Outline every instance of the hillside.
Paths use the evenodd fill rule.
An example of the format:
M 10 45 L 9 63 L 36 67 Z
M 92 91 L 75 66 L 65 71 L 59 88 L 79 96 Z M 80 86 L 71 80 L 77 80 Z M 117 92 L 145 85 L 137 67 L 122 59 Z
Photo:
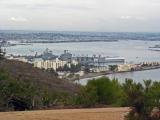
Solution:
M 72 83 L 66 80 L 62 79 L 58 79 L 55 72 L 46 72 L 45 70 L 41 70 L 33 67 L 32 66 L 31 64 L 15 61 L 7 60 L 0 60 L 0 107 L 0 111 L 8 111 L 17 110 L 15 111 L 38 109 L 46 109 L 50 107 L 60 106 L 62 105 L 63 106 L 70 103 L 70 98 L 76 94 L 74 93 L 77 93 L 79 86 Z
M 72 93 L 76 91 L 77 90 L 77 86 L 73 84 L 66 80 L 58 79 L 54 73 L 50 73 L 39 69 L 35 68 L 30 64 L 17 61 L 6 60 L 2 60 L 1 62 L 0 60 L 0 70 L 2 69 L 8 72 L 10 76 L 14 79 L 22 80 L 25 81 L 29 81 L 35 85 L 42 89 L 44 87 L 50 89 L 54 91 L 64 91 Z

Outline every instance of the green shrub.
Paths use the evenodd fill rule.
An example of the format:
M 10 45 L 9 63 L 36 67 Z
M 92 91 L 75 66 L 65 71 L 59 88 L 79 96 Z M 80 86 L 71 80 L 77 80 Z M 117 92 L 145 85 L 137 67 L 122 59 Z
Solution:
M 117 80 L 111 80 L 108 78 L 105 77 L 101 78 L 94 80 L 89 81 L 87 85 L 81 88 L 80 92 L 78 94 L 78 98 L 79 104 L 85 104 L 87 106 L 92 106 L 96 104 L 114 105 L 120 105 L 121 103 L 122 98 L 123 94 L 122 88 L 121 87 Z

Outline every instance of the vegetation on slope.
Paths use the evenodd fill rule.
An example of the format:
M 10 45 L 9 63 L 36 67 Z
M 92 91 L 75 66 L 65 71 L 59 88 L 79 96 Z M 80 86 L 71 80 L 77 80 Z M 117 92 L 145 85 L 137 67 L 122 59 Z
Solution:
M 1 111 L 10 110 L 40 109 L 41 108 L 45 106 L 46 107 L 55 105 L 60 104 L 64 104 L 64 101 L 66 101 L 66 98 L 75 94 L 78 88 L 79 87 L 74 84 L 69 82 L 70 81 L 62 80 L 57 78 L 54 73 L 50 73 L 36 68 L 33 68 L 32 65 L 25 63 L 14 61 L 5 60 L 1 60 L 0 63 L 0 107 Z
M 133 107 L 131 111 L 127 117 L 125 118 L 128 120 L 160 120 L 160 82 L 153 82 L 150 80 L 144 80 L 144 85 L 143 85 L 139 83 L 134 83 L 133 80 L 126 80 L 126 82 L 123 86 L 124 92 L 125 90 L 126 104 L 127 106 L 131 106 Z
M 126 120 L 160 120 L 160 82 L 153 82 L 150 80 L 144 80 L 144 84 L 134 82 L 134 81 L 130 79 L 126 79 L 126 81 L 122 84 L 120 84 L 117 79 L 116 81 L 115 79 L 111 80 L 109 78 L 103 77 L 96 80 L 89 81 L 87 85 L 81 88 L 80 92 L 77 96 L 77 103 L 81 105 L 90 106 L 94 106 L 97 104 L 101 104 L 106 105 L 115 106 L 132 107 L 131 112 L 126 116 Z
M 103 77 L 98 79 L 89 81 L 86 86 L 76 85 L 65 80 L 58 79 L 53 71 L 52 72 L 48 72 L 32 67 L 32 65 L 26 64 L 21 62 L 4 60 L 0 60 L 0 111 L 19 110 L 23 110 L 40 109 L 57 106 L 57 105 L 70 106 L 77 107 L 75 106 L 86 107 L 94 107 L 98 105 L 117 106 L 132 107 L 131 111 L 126 118 L 128 120 L 160 120 L 160 82 L 153 82 L 150 80 L 145 80 L 143 84 L 141 83 L 137 83 L 132 80 L 128 79 L 121 85 L 116 79 L 111 80 L 107 77 Z

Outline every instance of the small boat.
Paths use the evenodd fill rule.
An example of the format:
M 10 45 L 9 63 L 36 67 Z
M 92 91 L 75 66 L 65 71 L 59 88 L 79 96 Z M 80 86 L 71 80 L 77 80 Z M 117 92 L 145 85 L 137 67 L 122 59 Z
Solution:
M 160 44 L 158 44 L 152 47 L 149 47 L 149 50 L 154 51 L 160 51 Z
M 154 51 L 160 51 L 160 48 L 149 48 L 149 50 Z
M 151 48 L 160 48 L 160 44 L 158 44 L 152 47 L 148 47 Z

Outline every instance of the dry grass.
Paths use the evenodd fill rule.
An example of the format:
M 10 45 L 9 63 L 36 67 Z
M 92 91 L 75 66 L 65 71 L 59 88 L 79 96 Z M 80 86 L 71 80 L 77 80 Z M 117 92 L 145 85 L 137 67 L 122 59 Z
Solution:
M 0 70 L 2 69 L 8 72 L 11 78 L 23 81 L 31 81 L 29 82 L 38 88 L 41 89 L 45 88 L 44 89 L 48 88 L 47 89 L 51 92 L 64 92 L 64 91 L 72 94 L 76 92 L 77 91 L 79 87 L 76 85 L 66 80 L 58 79 L 55 75 L 54 73 L 50 73 L 33 67 L 31 64 L 21 62 L 12 60 L 1 60 L 0 63 Z
M 128 113 L 129 109 L 130 108 L 98 108 L 96 109 L 75 109 L 57 110 L 52 110 L 40 111 L 36 111 L 18 112 L 9 112 L 3 113 L 5 112 L 0 113 L 0 120 L 123 120 L 125 115 Z

